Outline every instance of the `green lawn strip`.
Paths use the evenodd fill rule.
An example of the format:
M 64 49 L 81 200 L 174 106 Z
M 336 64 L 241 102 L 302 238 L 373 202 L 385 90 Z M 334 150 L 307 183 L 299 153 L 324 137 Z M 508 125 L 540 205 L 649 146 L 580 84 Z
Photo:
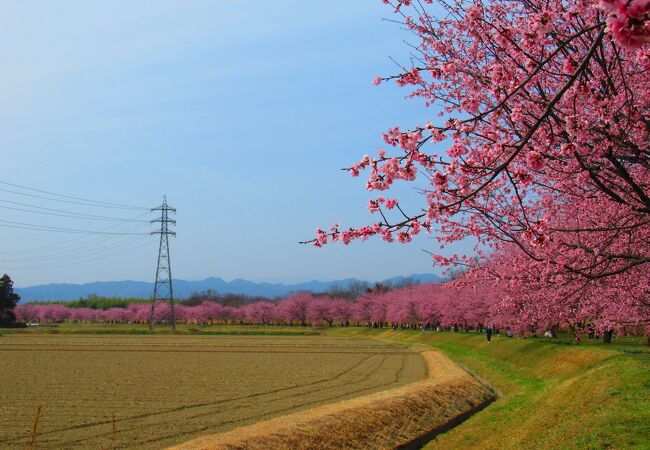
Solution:
M 425 344 L 441 350 L 454 360 L 496 388 L 501 396 L 495 403 L 429 444 L 426 448 L 465 448 L 472 446 L 491 448 L 650 448 L 650 354 L 641 339 L 627 339 L 618 344 L 559 345 L 544 339 L 525 339 L 497 337 L 488 345 L 484 336 L 477 333 L 426 332 L 339 328 L 326 331 L 331 335 L 365 337 L 409 343 Z

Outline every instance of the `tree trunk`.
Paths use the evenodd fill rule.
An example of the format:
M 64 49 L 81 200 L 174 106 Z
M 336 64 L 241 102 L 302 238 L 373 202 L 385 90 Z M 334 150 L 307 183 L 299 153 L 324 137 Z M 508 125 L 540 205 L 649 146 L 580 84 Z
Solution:
M 607 344 L 611 344 L 612 340 L 613 332 L 613 330 L 606 330 L 603 336 L 603 343 Z

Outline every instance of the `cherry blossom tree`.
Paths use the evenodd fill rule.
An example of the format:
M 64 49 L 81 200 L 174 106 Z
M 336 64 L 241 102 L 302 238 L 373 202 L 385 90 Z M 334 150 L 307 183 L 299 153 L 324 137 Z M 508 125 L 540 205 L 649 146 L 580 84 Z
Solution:
M 247 305 L 243 307 L 244 317 L 249 321 L 257 324 L 266 325 L 270 325 L 277 317 L 277 312 L 276 307 L 273 303 L 266 301 L 260 301 Z
M 17 321 L 29 323 L 38 321 L 38 311 L 36 305 L 27 304 L 25 305 L 20 305 L 15 307 L 14 312 L 15 312 Z
M 119 307 L 115 307 L 103 312 L 103 317 L 107 322 L 116 323 L 124 323 L 128 322 L 129 318 L 129 311 L 125 308 Z
M 237 308 L 228 306 L 224 306 L 226 307 L 223 307 L 219 316 L 219 318 L 224 324 L 228 324 L 229 321 L 233 321 L 237 319 L 239 317 Z
M 127 309 L 129 312 L 130 321 L 136 323 L 148 323 L 149 317 L 151 306 L 150 304 L 142 303 L 133 303 L 128 305 Z
M 156 323 L 168 323 L 169 319 L 171 315 L 171 308 L 168 302 L 162 301 L 157 301 L 154 309 L 153 322 Z M 144 322 L 146 322 L 149 320 L 148 315 L 147 318 Z M 149 303 L 149 314 L 151 306 Z
M 307 326 L 309 304 L 315 297 L 309 293 L 297 293 L 289 296 L 288 298 L 283 300 L 278 303 L 278 315 L 283 319 L 290 324 L 296 322 L 303 326 Z
M 441 322 L 478 322 L 488 317 L 524 331 L 557 326 L 561 321 L 577 328 L 587 326 L 606 334 L 628 327 L 650 327 L 648 307 L 650 268 L 650 0 L 551 1 L 497 0 L 444 0 L 390 1 L 398 20 L 413 36 L 411 59 L 396 74 L 375 78 L 376 85 L 391 81 L 410 90 L 408 97 L 422 100 L 430 112 L 409 129 L 394 127 L 382 134 L 386 146 L 347 168 L 353 177 L 368 172 L 367 190 L 384 192 L 369 200 L 368 210 L 380 218 L 370 225 L 345 229 L 336 224 L 327 231 L 318 228 L 314 246 L 380 236 L 384 241 L 408 243 L 419 233 L 433 233 L 440 248 L 432 252 L 435 265 L 486 266 L 481 276 L 492 276 L 498 297 L 487 302 L 475 297 L 456 299 L 454 306 L 439 311 Z M 386 193 L 397 183 L 416 183 L 422 198 L 419 209 L 409 211 Z M 445 246 L 467 239 L 475 241 L 477 260 L 464 255 L 443 255 Z M 391 304 L 391 314 L 410 314 Z
M 353 307 L 353 317 L 356 322 L 361 325 L 370 325 L 372 320 L 372 310 L 374 301 L 374 296 L 370 294 L 367 294 L 358 298 L 357 298 L 355 303 Z
M 204 323 L 214 323 L 214 322 L 222 319 L 223 311 L 224 307 L 218 303 L 210 301 L 205 301 L 200 304 L 199 309 L 199 313 L 200 313 Z
M 342 326 L 349 326 L 351 321 L 354 316 L 354 308 L 352 303 L 344 299 L 339 298 L 335 298 L 331 300 L 331 310 L 333 318 Z
M 466 286 L 482 286 L 493 322 L 519 332 L 538 332 L 549 330 L 554 333 L 562 323 L 569 325 L 579 334 L 587 331 L 603 335 L 606 342 L 611 342 L 612 332 L 625 333 L 630 332 L 634 333 L 645 326 L 646 332 L 650 331 L 650 280 L 643 266 L 634 268 L 618 274 L 595 280 L 576 279 L 570 276 L 558 275 L 547 263 L 531 260 L 518 248 L 514 246 L 506 251 L 497 253 L 486 262 L 454 283 Z
M 307 315 L 309 323 L 313 326 L 320 326 L 326 321 L 331 327 L 334 320 L 330 305 L 329 298 L 319 297 L 321 298 L 315 298 L 310 301 L 307 310 Z
M 398 200 L 381 196 L 370 200 L 369 210 L 381 219 L 372 225 L 344 230 L 337 224 L 327 232 L 319 229 L 313 243 L 319 247 L 331 240 L 345 243 L 379 234 L 386 241 L 408 242 L 422 231 L 435 232 L 441 246 L 470 237 L 477 241 L 477 253 L 486 248 L 498 250 L 504 243 L 514 243 L 531 259 L 548 261 L 560 271 L 592 279 L 610 276 L 650 262 L 650 197 L 649 132 L 650 4 L 649 0 L 556 1 L 437 1 L 437 7 L 410 1 L 392 3 L 398 18 L 415 38 L 411 62 L 395 75 L 375 78 L 376 85 L 391 80 L 410 89 L 409 97 L 423 99 L 426 106 L 436 106 L 438 116 L 406 130 L 396 127 L 385 132 L 383 139 L 392 150 L 378 149 L 376 156 L 366 156 L 348 169 L 354 177 L 368 169 L 368 190 L 388 191 L 395 182 L 415 182 L 421 179 L 422 209 L 411 213 L 401 208 Z M 467 256 L 443 256 L 436 251 L 435 264 L 468 264 Z

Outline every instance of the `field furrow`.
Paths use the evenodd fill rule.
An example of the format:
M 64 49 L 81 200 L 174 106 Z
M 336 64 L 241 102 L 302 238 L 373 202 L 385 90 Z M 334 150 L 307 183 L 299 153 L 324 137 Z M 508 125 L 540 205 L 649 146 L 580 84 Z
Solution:
M 426 376 L 426 368 L 420 356 L 404 348 L 375 341 L 314 336 L 143 336 L 11 335 L 0 338 L 0 356 L 3 361 L 3 370 L 0 374 L 0 448 L 23 448 L 30 439 L 36 410 L 39 405 L 43 406 L 37 434 L 38 448 L 105 448 L 113 445 L 117 448 L 160 448 L 203 434 L 220 432 L 268 418 L 417 381 Z

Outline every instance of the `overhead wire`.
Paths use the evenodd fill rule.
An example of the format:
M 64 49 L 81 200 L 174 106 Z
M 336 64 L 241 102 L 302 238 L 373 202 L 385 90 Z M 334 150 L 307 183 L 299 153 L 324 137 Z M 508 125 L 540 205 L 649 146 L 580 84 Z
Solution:
M 112 208 L 133 209 L 144 210 L 148 210 L 148 208 L 137 206 L 101 201 L 79 197 L 56 193 L 40 189 L 4 181 L 0 181 L 0 184 L 31 191 L 58 197 L 90 203 L 94 204 L 97 206 Z M 57 199 L 49 199 L 53 201 Z
M 92 230 L 87 230 L 59 227 L 47 226 L 4 220 L 0 220 L 0 227 L 21 229 L 39 231 L 43 231 L 78 234 L 117 235 L 137 235 L 142 233 L 107 232 Z
M 37 158 L 26 153 L 22 148 L 20 152 L 11 150 L 5 147 L 1 147 L 0 152 L 12 154 L 16 157 L 21 158 L 40 165 L 63 172 L 76 178 L 83 178 L 95 182 L 99 182 L 113 187 L 122 189 L 126 191 L 131 191 L 130 188 L 115 182 L 112 178 L 111 180 L 105 179 L 96 175 L 91 175 L 86 171 L 72 170 L 66 166 L 62 166 Z
M 69 200 L 60 199 L 38 195 L 1 188 L 0 189 L 1 192 L 11 193 L 17 195 L 26 196 L 31 198 L 35 198 L 58 202 L 62 203 L 94 207 L 99 207 L 115 209 L 148 209 L 146 208 L 137 208 L 116 206 L 102 205 L 95 204 Z
M 84 258 L 104 251 L 122 247 L 141 240 L 148 236 L 140 236 L 138 237 L 130 237 L 125 240 L 122 240 L 117 242 L 113 242 L 94 248 L 85 248 L 63 253 L 58 255 L 51 255 L 47 257 L 37 258 L 27 258 L 2 260 L 3 262 L 26 262 L 39 263 L 43 264 L 62 259 L 72 258 L 70 257 L 79 258 Z
M 83 235 L 55 243 L 41 246 L 14 250 L 0 250 L 0 254 L 29 253 L 45 251 L 52 251 L 55 249 L 64 249 L 71 243 L 79 243 L 83 242 L 92 243 L 108 239 L 104 236 L 88 235 Z M 143 228 L 150 225 L 148 220 L 143 220 L 142 224 L 122 229 L 121 231 L 132 231 Z M 118 229 L 125 225 L 124 223 L 117 223 L 100 229 L 99 231 L 104 231 Z M 150 214 L 150 212 L 145 212 L 132 217 L 132 219 L 138 219 Z
M 89 262 L 95 261 L 122 254 L 138 249 L 150 246 L 156 242 L 153 241 L 149 241 L 142 245 L 128 248 L 124 250 L 100 256 L 100 257 L 82 260 L 76 259 L 68 263 L 63 264 L 59 265 L 52 265 L 34 266 L 28 267 L 8 268 L 8 270 L 36 270 L 53 269 L 67 267 Z
M 10 188 L 0 187 L 0 192 L 47 201 L 94 208 L 99 208 L 146 211 L 135 216 L 126 218 L 47 207 L 37 204 L 20 202 L 4 198 L 0 200 L 0 208 L 25 213 L 69 219 L 114 222 L 112 225 L 95 230 L 74 227 L 49 225 L 19 221 L 0 219 L 0 227 L 21 230 L 60 233 L 77 234 L 82 236 L 51 244 L 19 250 L 0 250 L 0 254 L 21 254 L 30 253 L 28 257 L 8 259 L 0 258 L 3 264 L 7 262 L 33 263 L 29 266 L 10 269 L 11 270 L 40 270 L 71 266 L 107 258 L 152 245 L 153 240 L 140 245 L 132 245 L 151 235 L 151 231 L 139 232 L 143 228 L 151 226 L 151 221 L 142 218 L 151 212 L 151 208 L 97 200 L 53 192 L 46 190 L 0 180 L 0 184 Z
M 0 208 L 36 214 L 76 219 L 85 220 L 120 222 L 145 222 L 142 220 L 137 220 L 113 217 L 92 215 L 48 208 L 0 199 L 0 202 L 27 206 L 40 209 L 45 211 L 38 211 L 22 208 L 0 205 Z M 59 211 L 57 212 L 50 212 L 52 211 Z
M 0 257 L 0 262 L 37 261 L 49 260 L 53 258 L 64 257 L 77 254 L 83 254 L 98 249 L 109 248 L 113 246 L 122 245 L 123 242 L 129 242 L 138 240 L 148 236 L 151 233 L 146 233 L 146 235 L 132 236 L 103 236 L 102 239 L 92 242 L 60 249 L 55 249 L 34 254 L 29 257 L 11 258 Z

